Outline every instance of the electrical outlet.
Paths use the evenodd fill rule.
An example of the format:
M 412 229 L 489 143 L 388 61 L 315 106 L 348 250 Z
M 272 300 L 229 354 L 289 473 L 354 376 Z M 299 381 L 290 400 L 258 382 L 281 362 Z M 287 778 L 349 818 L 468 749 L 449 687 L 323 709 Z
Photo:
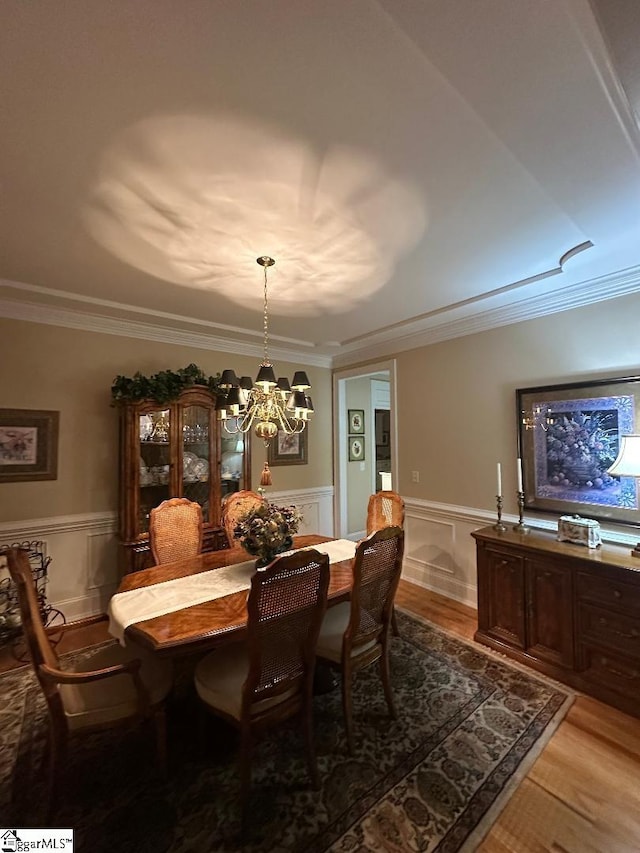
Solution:
M 420 475 L 419 471 L 418 471 L 413 470 L 411 474 L 411 478 L 413 483 L 419 483 L 420 479 Z

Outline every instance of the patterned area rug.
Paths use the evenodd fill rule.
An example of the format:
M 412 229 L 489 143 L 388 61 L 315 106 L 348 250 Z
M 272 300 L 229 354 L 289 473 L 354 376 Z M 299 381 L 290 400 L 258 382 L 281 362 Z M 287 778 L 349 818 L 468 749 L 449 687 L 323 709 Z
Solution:
M 570 706 L 573 696 L 563 688 L 451 636 L 418 618 L 398 613 L 401 635 L 391 643 L 391 671 L 399 717 L 389 720 L 376 666 L 357 674 L 354 691 L 355 754 L 351 758 L 346 750 L 339 689 L 315 698 L 315 728 L 322 787 L 318 793 L 309 788 L 300 726 L 289 722 L 267 734 L 255 748 L 249 828 L 240 840 L 236 731 L 211 719 L 201 747 L 197 734 L 198 709 L 190 681 L 183 670 L 176 696 L 169 708 L 170 776 L 164 783 L 154 771 L 152 732 L 138 729 L 97 734 L 71 744 L 65 799 L 56 825 L 75 828 L 77 850 L 128 853 L 208 853 L 212 851 L 358 851 L 472 851 Z M 11 826 L 26 827 L 43 825 L 44 759 L 47 723 L 45 705 L 30 669 L 23 668 L 0 679 L 0 814 L 11 815 Z

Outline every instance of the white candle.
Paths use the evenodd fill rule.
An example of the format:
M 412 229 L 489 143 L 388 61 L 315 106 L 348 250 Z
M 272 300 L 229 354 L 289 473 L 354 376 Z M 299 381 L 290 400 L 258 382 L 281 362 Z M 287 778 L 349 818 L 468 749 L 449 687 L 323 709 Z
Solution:
M 521 492 L 523 491 L 523 485 L 522 466 L 522 462 L 521 458 L 517 458 L 517 473 L 518 491 Z
M 497 496 L 502 496 L 502 492 L 501 471 L 501 464 L 499 461 L 497 464 Z

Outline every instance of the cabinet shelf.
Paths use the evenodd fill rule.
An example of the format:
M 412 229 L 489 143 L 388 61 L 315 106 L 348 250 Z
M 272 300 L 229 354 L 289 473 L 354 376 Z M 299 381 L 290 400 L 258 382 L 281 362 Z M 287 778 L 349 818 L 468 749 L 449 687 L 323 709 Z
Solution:
M 223 438 L 215 413 L 215 396 L 207 387 L 193 386 L 181 392 L 175 401 L 162 404 L 149 400 L 120 404 L 120 518 L 119 530 L 124 569 L 129 572 L 145 568 L 153 563 L 148 543 L 149 510 L 166 498 L 185 496 L 200 503 L 203 509 L 204 551 L 228 546 L 221 525 L 221 499 L 231 490 L 242 488 L 250 489 L 250 442 L 246 442 L 239 464 L 240 479 L 229 480 L 221 478 Z M 147 428 L 161 417 L 168 431 L 168 441 L 140 440 L 141 425 Z M 199 480 L 188 479 L 184 468 L 185 454 L 189 451 L 198 456 L 202 463 L 198 470 L 206 472 Z M 142 483 L 140 475 L 145 466 L 149 469 L 161 467 L 166 481 Z M 201 437 L 185 439 L 184 426 L 194 428 Z

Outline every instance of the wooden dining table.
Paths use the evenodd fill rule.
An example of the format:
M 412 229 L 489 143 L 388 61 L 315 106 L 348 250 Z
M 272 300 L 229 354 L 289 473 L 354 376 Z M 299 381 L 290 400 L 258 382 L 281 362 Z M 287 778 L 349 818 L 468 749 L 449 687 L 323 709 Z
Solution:
M 153 651 L 161 657 L 170 657 L 206 650 L 241 639 L 247 631 L 247 589 L 131 624 L 125 629 L 125 638 Z M 116 594 L 137 589 L 247 561 L 247 552 L 237 545 L 233 548 L 211 552 L 153 567 L 126 575 L 117 589 Z M 349 599 L 352 585 L 352 559 L 331 563 L 327 606 L 331 606 Z M 308 534 L 294 537 L 293 548 L 310 547 L 332 541 L 332 537 Z

